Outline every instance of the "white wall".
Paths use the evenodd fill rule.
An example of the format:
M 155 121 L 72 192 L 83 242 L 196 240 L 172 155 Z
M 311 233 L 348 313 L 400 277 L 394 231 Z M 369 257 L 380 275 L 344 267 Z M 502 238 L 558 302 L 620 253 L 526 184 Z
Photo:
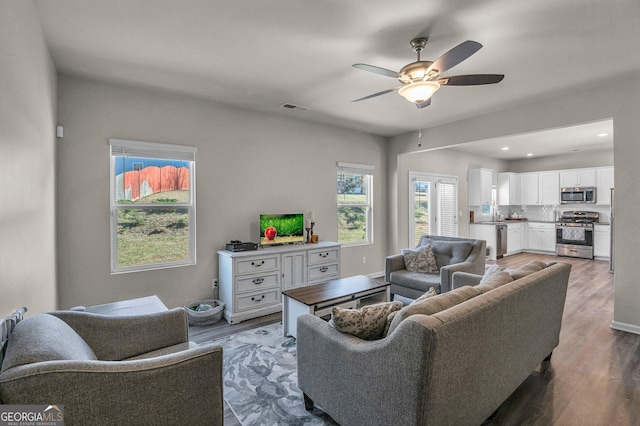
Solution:
M 508 171 L 515 172 L 523 172 L 570 169 L 575 168 L 583 168 L 609 166 L 613 166 L 613 149 L 599 149 L 566 154 L 542 157 L 537 157 L 519 160 L 513 160 L 508 162 Z
M 3 206 L 0 212 L 0 316 L 12 313 L 17 307 L 28 306 L 29 314 L 56 309 L 55 203 L 54 191 L 55 183 L 54 155 L 56 112 L 56 95 L 55 70 L 44 40 L 38 19 L 32 3 L 20 1 L 11 2 L 5 1 L 0 6 L 0 89 L 0 196 Z
M 637 185 L 640 180 L 640 169 L 636 166 L 640 155 L 640 123 L 637 117 L 640 106 L 640 75 L 620 75 L 594 86 L 585 87 L 557 94 L 551 98 L 523 105 L 516 105 L 508 109 L 424 130 L 421 149 L 448 146 L 503 136 L 525 133 L 606 119 L 614 119 L 614 156 L 617 222 L 615 232 L 616 271 L 615 276 L 614 319 L 617 327 L 640 333 L 640 282 L 637 278 L 637 247 L 639 234 L 637 224 L 637 206 L 640 202 L 640 192 Z M 390 207 L 389 220 L 397 220 L 398 214 L 396 209 L 399 191 L 398 166 L 400 154 L 418 151 L 414 134 L 408 134 L 393 138 L 388 158 Z M 397 246 L 400 237 L 398 231 L 390 227 L 389 238 L 390 247 Z
M 402 248 L 410 246 L 408 233 L 409 225 L 409 212 L 408 208 L 409 190 L 409 172 L 411 171 L 442 175 L 454 176 L 458 177 L 458 210 L 463 213 L 459 218 L 458 232 L 460 237 L 469 237 L 468 171 L 472 169 L 483 168 L 494 170 L 493 178 L 496 185 L 497 173 L 505 170 L 506 162 L 493 158 L 474 155 L 452 149 L 439 149 L 434 150 L 403 154 L 398 156 L 397 171 L 398 181 L 397 214 L 397 223 L 399 247 L 388 247 L 388 254 L 397 253 Z
M 180 306 L 194 300 L 211 297 L 211 279 L 217 276 L 218 265 L 216 252 L 230 240 L 257 241 L 259 213 L 315 212 L 316 222 L 315 232 L 324 240 L 337 240 L 336 187 L 336 161 L 370 164 L 374 166 L 374 245 L 342 248 L 342 276 L 383 272 L 386 243 L 386 165 L 383 159 L 387 148 L 384 138 L 303 121 L 296 110 L 289 117 L 249 112 L 170 93 L 99 83 L 67 76 L 59 76 L 59 122 L 65 126 L 65 137 L 58 145 L 58 240 L 60 295 L 60 307 L 97 304 L 156 293 L 169 306 Z M 110 275 L 109 212 L 109 156 L 108 139 L 112 137 L 196 146 L 197 200 L 197 265 L 163 270 L 114 275 Z M 367 265 L 362 264 L 362 256 L 367 256 Z

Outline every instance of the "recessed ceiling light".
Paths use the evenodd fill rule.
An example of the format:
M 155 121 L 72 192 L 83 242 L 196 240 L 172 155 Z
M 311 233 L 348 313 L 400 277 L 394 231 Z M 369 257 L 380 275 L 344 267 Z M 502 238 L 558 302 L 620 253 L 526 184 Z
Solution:
M 603 137 L 608 136 L 608 133 L 602 132 L 604 133 L 600 133 L 596 136 L 600 137 Z
M 509 150 L 509 147 L 507 146 L 503 147 L 502 146 L 501 150 L 505 151 Z
M 526 156 L 529 157 L 533 156 L 535 154 L 531 153 L 527 153 Z

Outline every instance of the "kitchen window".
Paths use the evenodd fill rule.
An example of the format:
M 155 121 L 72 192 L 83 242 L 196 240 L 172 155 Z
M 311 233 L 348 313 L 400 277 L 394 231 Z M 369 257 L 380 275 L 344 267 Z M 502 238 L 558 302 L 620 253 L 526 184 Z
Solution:
M 195 154 L 197 150 L 193 147 L 116 139 L 110 139 L 110 197 L 111 219 L 111 273 L 119 273 L 191 265 L 196 263 L 195 242 Z
M 458 236 L 457 200 L 458 196 L 457 185 L 457 178 L 453 176 L 443 176 L 427 174 L 416 172 L 409 172 L 409 237 L 410 245 L 417 245 L 422 235 Z
M 372 227 L 372 191 L 374 166 L 337 162 L 337 205 L 338 227 L 338 241 L 344 245 L 370 244 L 373 242 Z

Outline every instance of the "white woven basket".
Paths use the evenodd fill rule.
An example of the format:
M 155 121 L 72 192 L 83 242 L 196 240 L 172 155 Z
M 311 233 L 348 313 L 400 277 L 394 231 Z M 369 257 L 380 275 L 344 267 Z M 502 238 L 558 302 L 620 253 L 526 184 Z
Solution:
M 191 325 L 209 325 L 218 322 L 222 317 L 225 305 L 223 301 L 217 300 L 210 299 L 206 300 L 202 300 L 191 303 L 185 306 L 190 326 Z M 201 304 L 207 304 L 212 306 L 213 310 L 203 311 L 198 311 L 192 310 Z

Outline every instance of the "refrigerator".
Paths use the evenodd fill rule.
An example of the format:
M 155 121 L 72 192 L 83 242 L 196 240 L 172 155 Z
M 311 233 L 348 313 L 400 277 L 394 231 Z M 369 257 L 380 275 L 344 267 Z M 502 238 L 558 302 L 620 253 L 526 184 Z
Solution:
M 614 195 L 615 189 L 611 187 L 611 191 L 610 220 L 609 218 L 610 224 L 610 260 L 609 264 L 610 270 L 609 268 L 610 273 L 614 273 L 615 267 L 615 221 L 614 208 L 615 204 L 614 199 Z

